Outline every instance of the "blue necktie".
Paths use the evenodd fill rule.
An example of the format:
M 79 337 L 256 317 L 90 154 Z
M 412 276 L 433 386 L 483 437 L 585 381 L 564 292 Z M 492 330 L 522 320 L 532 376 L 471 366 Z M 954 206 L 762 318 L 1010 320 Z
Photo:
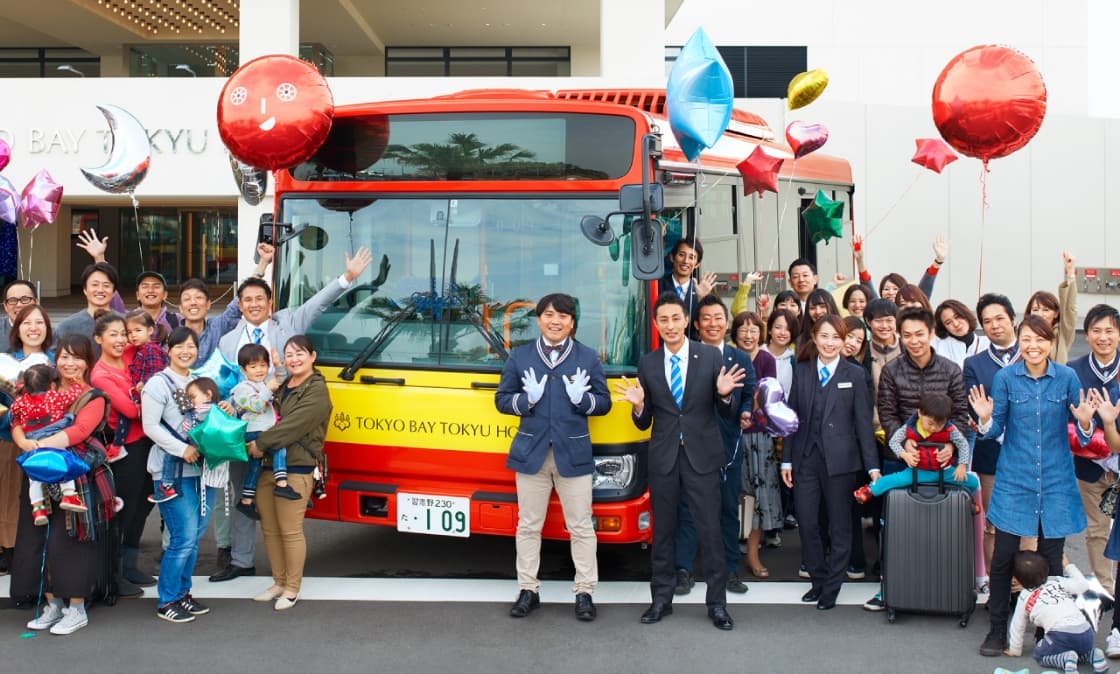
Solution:
M 820 373 L 819 378 L 821 387 L 824 387 L 827 383 L 830 377 L 829 371 L 827 367 L 822 366 L 820 369 Z
M 685 288 L 682 284 L 682 286 L 677 286 L 676 289 L 678 295 L 681 300 L 685 299 L 686 293 Z
M 252 339 L 254 344 L 260 345 L 263 337 L 263 330 L 259 327 L 255 327 L 252 332 Z
M 671 366 L 670 371 L 670 389 L 678 408 L 682 407 L 683 401 L 683 378 L 679 364 L 681 359 L 678 355 L 674 354 L 670 359 Z

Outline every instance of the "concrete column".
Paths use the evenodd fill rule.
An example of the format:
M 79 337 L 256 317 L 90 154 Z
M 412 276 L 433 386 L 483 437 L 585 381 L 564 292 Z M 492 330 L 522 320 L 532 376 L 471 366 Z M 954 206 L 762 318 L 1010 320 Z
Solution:
M 606 86 L 649 87 L 663 87 L 665 83 L 664 51 L 665 21 L 664 3 L 660 0 L 600 0 L 600 74 Z
M 239 56 L 242 64 L 260 56 L 271 54 L 286 54 L 298 56 L 299 40 L 299 20 L 300 0 L 242 0 L 240 7 L 240 23 Z M 273 211 L 273 182 L 270 178 L 268 194 L 258 206 L 251 206 L 238 197 L 238 274 L 243 279 L 255 266 L 254 256 L 260 215 Z

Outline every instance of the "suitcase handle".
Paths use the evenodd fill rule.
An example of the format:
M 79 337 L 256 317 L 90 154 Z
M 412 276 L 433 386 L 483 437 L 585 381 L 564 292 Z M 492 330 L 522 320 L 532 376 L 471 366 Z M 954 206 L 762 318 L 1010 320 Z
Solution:
M 938 494 L 943 496 L 946 492 L 946 489 L 944 479 L 944 468 L 937 470 L 938 480 Z M 911 493 L 918 493 L 918 468 L 910 468 L 912 475 L 912 481 L 910 489 Z

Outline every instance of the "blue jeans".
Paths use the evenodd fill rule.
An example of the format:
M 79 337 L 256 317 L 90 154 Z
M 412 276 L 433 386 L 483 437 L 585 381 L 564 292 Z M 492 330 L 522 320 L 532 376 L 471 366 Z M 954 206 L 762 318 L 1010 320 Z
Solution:
M 161 485 L 174 487 L 176 482 L 182 475 L 183 459 L 175 456 L 167 452 L 165 452 L 161 474 Z
M 262 460 L 250 457 L 242 487 L 242 498 L 254 498 L 262 468 Z M 287 479 L 286 454 L 286 448 L 278 448 L 270 451 L 273 461 L 272 469 L 275 480 Z M 246 442 L 254 441 L 260 433 L 254 432 L 246 433 Z
M 159 504 L 160 512 L 169 533 L 169 544 L 163 556 L 160 566 L 157 589 L 160 606 L 182 599 L 191 590 L 191 577 L 197 558 L 200 540 L 206 531 L 213 508 L 214 490 L 202 486 L 200 477 L 177 478 L 173 484 L 180 497 Z M 205 493 L 206 513 L 202 513 L 201 503 L 202 493 Z

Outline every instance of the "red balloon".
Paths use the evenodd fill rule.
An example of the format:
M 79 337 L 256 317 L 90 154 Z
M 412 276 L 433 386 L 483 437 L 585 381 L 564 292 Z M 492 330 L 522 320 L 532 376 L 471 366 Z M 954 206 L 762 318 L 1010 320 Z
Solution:
M 958 155 L 941 139 L 920 139 L 915 139 L 917 149 L 911 161 L 938 173 L 948 164 L 959 159 Z
M 743 178 L 744 186 L 744 197 L 757 192 L 761 198 L 765 189 L 776 193 L 778 189 L 778 176 L 783 159 L 773 157 L 764 152 L 762 146 L 758 145 L 749 156 L 736 165 Z
M 1046 89 L 1041 74 L 1027 56 L 1009 47 L 986 45 L 971 48 L 959 54 L 948 63 L 938 77 L 932 92 L 932 112 L 934 122 L 944 140 L 961 153 L 987 161 L 1008 155 L 1026 145 L 1040 128 L 1046 111 Z
M 311 64 L 289 55 L 267 55 L 250 61 L 236 70 L 223 88 L 218 102 L 217 115 L 219 135 L 232 156 L 257 169 L 276 170 L 296 166 L 314 155 L 330 131 L 334 109 L 333 98 L 325 79 Z

